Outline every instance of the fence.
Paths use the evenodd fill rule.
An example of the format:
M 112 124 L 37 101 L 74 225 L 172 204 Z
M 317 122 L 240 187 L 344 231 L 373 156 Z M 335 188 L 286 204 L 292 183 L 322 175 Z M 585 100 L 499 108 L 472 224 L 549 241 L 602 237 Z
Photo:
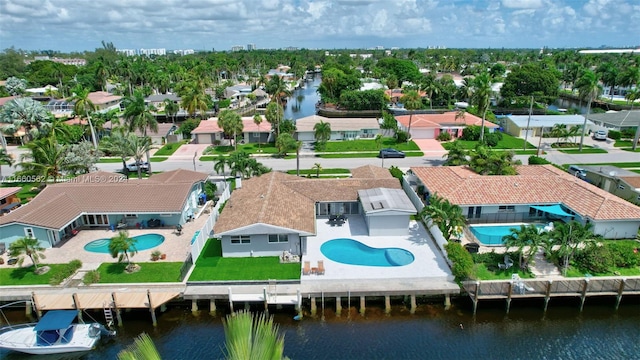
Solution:
M 211 211 L 209 217 L 201 229 L 195 232 L 191 241 L 191 257 L 194 261 L 198 259 L 207 241 L 213 234 L 213 228 L 220 214 L 219 208 L 230 198 L 230 183 L 225 182 L 225 187 L 218 201 Z

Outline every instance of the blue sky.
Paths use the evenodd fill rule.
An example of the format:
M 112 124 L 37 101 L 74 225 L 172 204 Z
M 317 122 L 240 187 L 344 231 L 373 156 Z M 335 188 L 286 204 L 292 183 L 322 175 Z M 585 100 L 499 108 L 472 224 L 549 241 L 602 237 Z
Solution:
M 117 48 L 139 49 L 145 48 L 229 50 L 232 46 L 252 43 L 261 49 L 293 46 L 303 48 L 367 48 L 377 46 L 410 48 L 436 46 L 451 48 L 539 48 L 545 46 L 553 48 L 573 48 L 598 47 L 605 45 L 617 47 L 640 46 L 640 0 L 340 0 L 32 0 L 0 0 L 0 49 L 11 47 L 28 50 L 85 51 L 100 47 L 102 40 L 113 42 Z

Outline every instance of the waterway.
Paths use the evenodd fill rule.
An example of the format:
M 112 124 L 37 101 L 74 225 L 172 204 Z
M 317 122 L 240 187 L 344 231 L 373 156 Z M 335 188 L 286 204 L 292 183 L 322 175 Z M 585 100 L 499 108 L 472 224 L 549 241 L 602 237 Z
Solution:
M 307 81 L 304 83 L 304 87 L 294 90 L 292 95 L 285 106 L 284 113 L 285 118 L 297 120 L 297 119 L 313 115 L 317 112 L 315 106 L 320 99 L 320 95 L 316 92 L 321 82 L 321 74 L 316 74 L 313 79 L 313 81 Z
M 353 303 L 350 312 L 345 308 L 340 318 L 334 315 L 333 306 L 325 306 L 324 314 L 321 305 L 315 318 L 308 316 L 300 321 L 293 320 L 293 309 L 275 310 L 275 320 L 285 338 L 285 355 L 292 359 L 582 359 L 640 359 L 640 298 L 627 297 L 616 312 L 613 307 L 614 298 L 588 299 L 583 312 L 579 311 L 578 301 L 553 299 L 546 314 L 542 311 L 542 300 L 513 302 L 510 314 L 505 314 L 504 302 L 482 302 L 475 318 L 471 313 L 471 303 L 466 298 L 455 300 L 451 309 L 445 311 L 440 302 L 426 301 L 419 303 L 416 313 L 412 315 L 402 303 L 394 303 L 391 315 L 385 315 L 381 304 L 368 304 L 365 316 L 361 316 Z M 115 359 L 118 352 L 130 344 L 137 335 L 145 331 L 152 337 L 163 359 L 218 359 L 224 357 L 224 332 L 222 324 L 224 312 L 215 317 L 202 310 L 194 317 L 188 304 L 173 307 L 158 316 L 158 326 L 153 328 L 148 311 L 124 313 L 124 326 L 115 338 L 104 339 L 94 351 L 73 357 L 34 357 L 0 350 L 0 358 L 9 360 L 26 359 Z

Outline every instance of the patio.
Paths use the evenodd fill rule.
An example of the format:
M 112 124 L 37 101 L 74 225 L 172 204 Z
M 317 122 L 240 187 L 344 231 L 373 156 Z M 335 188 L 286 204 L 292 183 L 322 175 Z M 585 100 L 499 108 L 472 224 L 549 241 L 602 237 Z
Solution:
M 342 226 L 331 226 L 328 219 L 322 218 L 316 220 L 317 236 L 307 238 L 307 254 L 303 256 L 303 261 L 310 261 L 312 267 L 316 267 L 319 259 L 324 261 L 325 275 L 301 275 L 301 283 L 329 280 L 398 279 L 425 279 L 448 282 L 454 279 L 444 258 L 423 226 L 414 220 L 410 222 L 409 234 L 396 236 L 368 236 L 364 217 L 359 215 L 350 215 Z M 412 263 L 404 266 L 388 267 L 351 265 L 335 262 L 325 257 L 320 250 L 321 245 L 330 240 L 347 237 L 374 248 L 383 248 L 392 247 L 406 249 L 414 255 L 415 259 Z

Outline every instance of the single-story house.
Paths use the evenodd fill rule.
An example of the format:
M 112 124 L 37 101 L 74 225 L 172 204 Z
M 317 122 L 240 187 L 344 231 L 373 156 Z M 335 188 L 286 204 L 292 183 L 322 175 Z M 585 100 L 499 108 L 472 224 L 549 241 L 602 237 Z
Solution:
M 146 135 L 150 137 L 153 144 L 158 145 L 162 145 L 166 143 L 171 143 L 181 141 L 183 137 L 182 133 L 178 132 L 179 126 L 174 123 L 158 123 L 157 131 L 152 130 L 151 128 L 147 128 Z M 113 129 L 113 125 L 110 121 L 106 121 L 102 128 L 109 132 Z M 134 133 L 138 136 L 143 136 L 143 133 L 138 129 L 134 129 Z
M 505 176 L 495 176 L 480 175 L 465 166 L 437 167 L 414 167 L 410 169 L 410 181 L 424 187 L 424 193 L 428 195 L 436 194 L 460 206 L 469 223 L 510 223 L 553 220 L 558 219 L 565 221 L 575 220 L 584 223 L 589 222 L 593 224 L 592 231 L 608 239 L 635 238 L 640 226 L 640 207 L 635 205 L 551 165 L 517 166 L 517 175 Z
M 582 115 L 536 115 L 532 114 L 530 118 L 528 115 L 510 115 L 504 118 L 504 131 L 512 136 L 524 138 L 525 137 L 539 136 L 545 134 L 549 134 L 556 124 L 564 125 L 568 129 L 574 126 L 584 126 L 585 117 Z M 587 121 L 586 131 L 593 130 L 593 122 Z M 527 135 L 527 129 L 529 129 L 529 134 Z
M 230 145 L 232 136 L 225 135 L 223 129 L 218 124 L 218 118 L 214 117 L 201 121 L 196 129 L 191 132 L 196 144 Z M 261 115 L 263 120 L 259 126 L 255 124 L 253 117 L 242 117 L 243 127 L 243 133 L 238 135 L 238 143 L 267 143 L 272 141 L 271 123 L 267 122 L 265 117 Z
M 48 92 L 54 92 L 58 91 L 58 88 L 52 85 L 46 85 L 46 86 L 38 88 L 29 88 L 24 90 L 32 96 L 43 96 L 47 95 Z
M 395 116 L 399 130 L 405 131 L 409 132 L 409 125 L 411 122 L 411 138 L 416 139 L 434 139 L 438 137 L 441 132 L 449 132 L 453 138 L 460 137 L 464 128 L 471 125 L 475 125 L 480 126 L 482 122 L 481 118 L 469 113 L 464 113 L 465 116 L 456 118 L 459 112 L 453 111 L 437 114 L 413 114 L 399 115 Z M 485 120 L 484 126 L 488 128 L 490 132 L 496 131 L 498 125 Z
M 10 212 L 15 209 L 21 205 L 20 199 L 18 198 L 17 193 L 23 188 L 19 187 L 0 187 L 0 217 L 6 213 Z
M 404 95 L 403 89 L 399 88 L 395 89 L 389 89 L 385 90 L 385 95 L 389 98 L 392 103 L 401 103 L 401 99 Z M 421 98 L 427 97 L 427 96 L 426 92 L 420 90 L 419 94 Z
M 181 97 L 175 94 L 169 94 L 157 94 L 151 95 L 145 98 L 145 104 L 154 106 L 158 111 L 163 111 L 165 106 L 165 100 L 167 99 L 180 106 L 181 102 Z
M 606 191 L 635 204 L 640 206 L 640 174 L 624 169 L 609 165 L 601 166 L 582 166 L 586 173 L 585 180 Z
M 315 115 L 305 117 L 296 120 L 296 131 L 295 136 L 297 140 L 304 141 L 315 141 L 315 132 L 314 128 L 315 124 L 322 122 L 330 124 L 331 130 L 331 135 L 330 140 L 344 140 L 367 139 L 374 139 L 380 132 L 380 127 L 379 120 L 375 118 L 331 118 Z
M 328 219 L 330 215 L 364 216 L 370 236 L 381 236 L 389 234 L 407 234 L 410 215 L 415 214 L 416 210 L 400 186 L 398 180 L 392 177 L 387 169 L 368 165 L 352 170 L 352 177 L 343 179 L 309 179 L 277 172 L 273 172 L 243 181 L 241 188 L 235 190 L 227 202 L 214 227 L 214 236 L 221 240 L 223 257 L 276 256 L 288 251 L 296 255 L 306 254 L 307 236 L 316 236 L 316 219 Z
M 596 126 L 595 130 L 615 130 L 619 131 L 627 129 L 634 129 L 640 125 L 640 110 L 635 110 L 631 111 L 625 110 L 626 111 L 610 112 L 595 114 L 589 114 L 588 118 Z
M 245 97 L 252 92 L 252 86 L 247 84 L 240 84 L 238 85 L 230 86 L 224 89 L 224 98 L 229 99 L 237 99 L 243 97 Z
M 148 179 L 127 179 L 121 174 L 98 172 L 86 174 L 65 182 L 48 185 L 30 202 L 0 217 L 0 241 L 9 244 L 19 238 L 30 237 L 39 239 L 41 246 L 48 248 L 69 237 L 81 228 L 96 228 L 113 229 L 124 221 L 129 227 L 144 226 L 149 220 L 157 219 L 166 226 L 174 226 L 184 223 L 199 211 L 199 199 L 208 176 L 203 173 L 182 169 L 151 175 Z
M 88 99 L 96 106 L 96 111 L 101 112 L 107 112 L 113 109 L 120 109 L 120 105 L 122 98 L 121 96 L 111 94 L 111 93 L 103 91 L 99 91 L 95 92 L 88 93 Z

